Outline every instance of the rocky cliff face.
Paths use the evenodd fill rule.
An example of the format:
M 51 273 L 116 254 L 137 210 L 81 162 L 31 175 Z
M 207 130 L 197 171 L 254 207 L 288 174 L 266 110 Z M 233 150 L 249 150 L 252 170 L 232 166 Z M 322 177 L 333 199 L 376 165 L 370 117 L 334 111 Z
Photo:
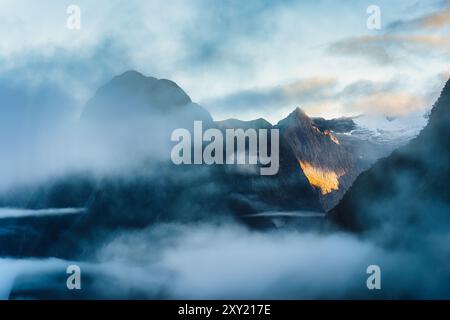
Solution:
M 336 136 L 328 129 L 321 131 L 309 117 L 299 108 L 298 108 L 285 119 L 279 122 L 277 126 L 280 130 L 283 143 L 289 146 L 292 153 L 299 165 L 298 172 L 302 171 L 307 178 L 310 184 L 316 191 L 324 209 L 329 210 L 336 205 L 350 186 L 359 172 L 353 156 L 345 147 L 341 146 L 340 142 Z
M 437 232 L 443 228 L 448 229 L 450 217 L 450 188 L 448 181 L 450 174 L 450 80 L 444 88 L 429 117 L 429 122 L 419 135 L 407 145 L 394 151 L 389 157 L 380 160 L 371 168 L 360 175 L 341 202 L 330 214 L 335 221 L 345 228 L 357 231 L 387 230 L 386 236 L 398 237 L 418 228 L 422 230 Z
M 220 129 L 244 129 L 255 128 L 267 129 L 274 128 L 280 130 L 280 158 L 283 163 L 281 167 L 284 174 L 303 180 L 308 187 L 315 193 L 313 197 L 318 199 L 322 210 L 328 211 L 336 205 L 351 185 L 361 170 L 361 168 L 355 160 L 354 155 L 350 149 L 342 145 L 339 139 L 333 132 L 348 132 L 356 126 L 351 119 L 343 119 L 327 120 L 320 118 L 310 118 L 298 107 L 286 118 L 281 120 L 275 127 L 263 119 L 248 121 L 243 121 L 231 119 L 215 123 Z M 297 189 L 297 197 L 303 197 L 305 193 L 305 186 Z M 274 189 L 273 193 L 279 193 Z
M 273 176 L 261 176 L 258 170 L 241 170 L 244 168 L 237 166 L 231 166 L 225 167 L 224 179 L 231 187 L 231 193 L 228 195 L 233 211 L 242 217 L 243 216 L 264 212 L 297 211 L 305 211 L 322 212 L 323 208 L 318 195 L 311 186 L 303 172 L 289 145 L 280 137 L 279 146 L 279 173 Z M 253 129 L 257 130 L 262 129 L 279 129 L 263 119 L 259 119 L 251 121 L 244 121 L 233 119 L 216 122 L 217 127 L 222 130 L 231 129 Z M 257 221 L 258 219 L 251 219 L 253 221 Z M 258 220 L 264 221 L 265 219 Z

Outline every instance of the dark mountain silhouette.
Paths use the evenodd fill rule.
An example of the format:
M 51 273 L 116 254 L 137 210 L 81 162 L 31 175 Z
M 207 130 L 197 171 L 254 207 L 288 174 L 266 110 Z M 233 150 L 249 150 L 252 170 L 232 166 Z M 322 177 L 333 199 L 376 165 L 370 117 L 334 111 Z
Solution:
M 384 230 L 384 236 L 397 239 L 407 234 L 413 234 L 420 236 L 429 232 L 437 234 L 440 230 L 448 228 L 450 217 L 450 189 L 448 181 L 450 173 L 450 81 L 448 81 L 439 98 L 432 109 L 427 126 L 422 130 L 420 134 L 407 145 L 394 151 L 391 155 L 378 161 L 372 168 L 361 174 L 339 204 L 330 214 L 333 220 L 345 228 L 356 231 L 365 232 Z M 409 230 L 421 230 L 410 233 Z
M 118 165 L 127 166 L 131 163 L 138 165 L 143 161 L 168 161 L 170 157 L 170 151 L 172 146 L 170 138 L 174 129 L 180 128 L 193 129 L 193 121 L 198 120 L 202 121 L 205 128 L 213 126 L 213 121 L 208 111 L 197 104 L 193 103 L 189 96 L 176 84 L 169 80 L 147 77 L 135 71 L 129 71 L 114 78 L 99 89 L 91 100 L 87 102 L 83 110 L 80 121 L 80 140 L 84 142 L 80 147 L 80 153 L 87 154 L 88 162 L 90 157 L 96 159 L 105 159 L 102 163 L 109 163 L 111 158 L 115 158 Z
M 122 122 L 134 117 L 151 116 L 153 117 L 161 115 L 168 117 L 178 117 L 186 115 L 199 120 L 212 121 L 211 117 L 207 111 L 198 105 L 193 103 L 189 96 L 174 82 L 166 79 L 158 79 L 151 77 L 147 77 L 136 71 L 128 71 L 116 77 L 107 83 L 98 90 L 93 98 L 88 101 L 82 115 L 82 120 L 87 122 L 92 121 L 99 125 L 118 121 Z

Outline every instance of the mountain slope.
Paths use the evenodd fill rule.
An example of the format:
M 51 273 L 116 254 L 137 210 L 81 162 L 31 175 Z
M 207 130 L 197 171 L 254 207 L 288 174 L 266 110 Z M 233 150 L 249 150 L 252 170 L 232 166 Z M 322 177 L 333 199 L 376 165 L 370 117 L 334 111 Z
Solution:
M 290 211 L 305 211 L 322 212 L 323 209 L 318 196 L 311 187 L 306 177 L 301 170 L 297 161 L 289 145 L 280 137 L 279 146 L 279 170 L 277 174 L 273 176 L 261 176 L 256 166 L 254 166 L 252 171 L 252 166 L 224 166 L 224 179 L 231 188 L 232 191 L 229 196 L 232 210 L 240 217 L 263 212 Z M 233 119 L 216 122 L 217 127 L 223 131 L 227 129 L 253 129 L 257 130 L 262 129 L 278 129 L 264 119 L 260 119 L 249 121 L 244 121 Z M 272 220 L 262 218 L 258 220 Z M 269 151 L 271 142 L 269 138 Z M 253 222 L 259 219 L 252 219 Z
M 313 122 L 299 107 L 285 119 L 279 122 L 276 127 L 280 129 L 281 137 L 283 143 L 290 147 L 293 157 L 298 161 L 299 167 L 296 171 L 303 171 L 312 187 L 316 189 L 320 200 L 324 209 L 329 210 L 335 206 L 354 180 L 359 172 L 355 161 L 352 155 L 347 149 L 342 146 L 336 136 L 330 130 L 320 131 Z
M 345 228 L 357 231 L 373 231 L 381 229 L 389 231 L 389 235 L 396 237 L 410 229 L 414 230 L 418 228 L 436 232 L 442 228 L 448 229 L 450 217 L 450 188 L 448 182 L 450 174 L 450 81 L 448 81 L 433 108 L 427 125 L 416 138 L 407 145 L 394 151 L 389 157 L 380 160 L 370 169 L 359 176 L 341 202 L 331 213 L 332 219 Z

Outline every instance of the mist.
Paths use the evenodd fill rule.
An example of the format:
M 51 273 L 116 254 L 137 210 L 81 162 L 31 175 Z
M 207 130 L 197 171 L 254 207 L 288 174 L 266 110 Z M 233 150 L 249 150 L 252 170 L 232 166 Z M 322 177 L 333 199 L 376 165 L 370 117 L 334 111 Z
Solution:
M 265 232 L 253 231 L 234 224 L 205 224 L 197 226 L 191 225 L 167 225 L 154 227 L 143 232 L 122 234 L 98 252 L 99 262 L 116 261 L 125 265 L 136 265 L 146 270 L 159 269 L 173 275 L 161 283 L 168 298 L 183 299 L 329 299 L 352 298 L 425 298 L 449 296 L 450 291 L 445 284 L 450 276 L 448 264 L 436 263 L 440 259 L 442 252 L 421 250 L 397 250 L 379 246 L 370 241 L 346 233 L 331 233 L 301 232 L 293 230 L 282 230 Z M 382 272 L 382 290 L 377 292 L 368 290 L 366 284 L 367 277 L 366 270 L 369 265 L 380 265 Z M 146 276 L 151 277 L 151 272 L 147 272 Z M 419 279 L 417 273 L 422 275 Z
M 404 250 L 387 248 L 349 234 L 338 232 L 329 233 L 301 232 L 295 230 L 255 231 L 231 222 L 196 224 L 159 224 L 140 231 L 118 233 L 95 251 L 95 261 L 86 262 L 60 261 L 56 264 L 49 260 L 1 260 L 2 271 L 0 279 L 2 298 L 7 298 L 10 293 L 16 298 L 25 292 L 29 295 L 21 298 L 38 298 L 46 288 L 56 289 L 52 298 L 117 298 L 122 299 L 137 298 L 160 299 L 347 299 L 351 298 L 374 299 L 422 299 L 450 297 L 450 291 L 447 285 L 450 275 L 448 262 L 441 261 L 446 249 L 430 251 L 420 248 Z M 84 279 L 89 278 L 88 283 L 84 285 L 81 297 L 65 291 L 65 268 L 72 263 L 81 265 Z M 366 270 L 369 265 L 378 265 L 381 269 L 381 290 L 368 290 L 366 284 L 368 276 Z M 438 242 L 444 239 L 434 239 Z
M 7 218 L 17 218 L 21 217 L 40 216 L 63 215 L 74 214 L 85 213 L 86 210 L 83 208 L 71 208 L 49 209 L 33 210 L 27 209 L 5 208 L 0 208 L 0 219 Z
M 170 136 L 172 129 L 181 126 L 179 119 L 189 118 L 189 111 L 184 111 L 181 107 L 176 117 L 160 113 L 150 108 L 146 114 L 126 116 L 116 114 L 113 110 L 104 114 L 94 121 L 89 121 L 83 116 L 90 103 L 95 105 L 102 104 L 86 100 L 77 100 L 74 93 L 51 81 L 27 84 L 13 77 L 7 75 L 0 78 L 0 94 L 3 99 L 0 121 L 0 177 L 0 191 L 3 192 L 20 187 L 47 183 L 74 174 L 86 173 L 98 177 L 117 175 L 125 175 L 146 163 L 150 172 L 161 162 L 167 162 L 170 158 L 171 143 Z M 169 88 L 157 88 L 157 94 L 169 101 L 173 90 Z M 129 101 L 113 96 L 114 90 L 109 93 L 112 97 L 107 102 L 115 101 L 126 109 Z M 132 101 L 138 110 L 143 101 Z M 106 120 L 105 114 L 112 116 Z M 131 113 L 132 108 L 127 110 Z

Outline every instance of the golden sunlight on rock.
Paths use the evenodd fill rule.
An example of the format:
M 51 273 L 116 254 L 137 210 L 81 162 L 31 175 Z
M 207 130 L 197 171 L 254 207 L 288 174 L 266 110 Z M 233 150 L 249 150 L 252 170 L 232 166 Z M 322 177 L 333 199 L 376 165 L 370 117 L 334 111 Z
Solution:
M 332 140 L 335 144 L 340 145 L 340 143 L 338 139 L 330 130 L 327 130 L 323 133 L 327 136 Z
M 308 162 L 299 160 L 299 163 L 311 186 L 320 189 L 323 196 L 339 189 L 339 179 L 344 173 L 337 173 L 331 170 L 326 170 L 321 168 L 315 167 Z

